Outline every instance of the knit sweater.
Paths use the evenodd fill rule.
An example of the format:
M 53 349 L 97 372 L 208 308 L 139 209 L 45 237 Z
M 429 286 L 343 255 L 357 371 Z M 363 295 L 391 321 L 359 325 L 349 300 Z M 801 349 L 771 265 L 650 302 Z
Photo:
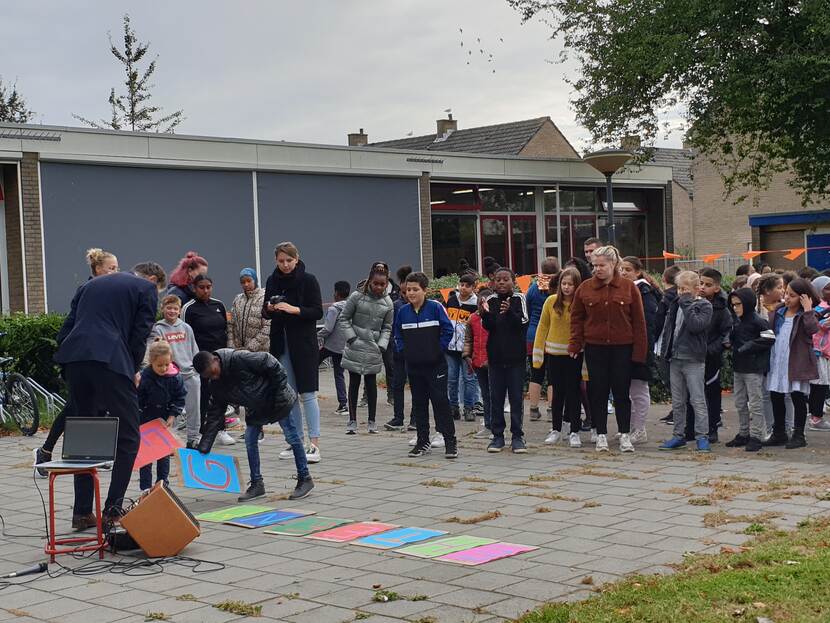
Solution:
M 570 337 L 570 302 L 563 302 L 563 310 L 561 314 L 554 309 L 554 304 L 557 298 L 555 294 L 547 298 L 543 306 L 533 346 L 533 368 L 541 368 L 544 362 L 544 355 L 568 356 L 568 344 Z

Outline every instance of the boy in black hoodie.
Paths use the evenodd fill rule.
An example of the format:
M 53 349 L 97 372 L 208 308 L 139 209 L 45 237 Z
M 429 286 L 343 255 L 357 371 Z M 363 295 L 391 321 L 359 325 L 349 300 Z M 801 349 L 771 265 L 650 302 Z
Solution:
M 724 444 L 728 447 L 745 447 L 746 451 L 753 452 L 760 450 L 766 430 L 766 426 L 763 401 L 763 383 L 769 364 L 770 350 L 775 340 L 774 332 L 770 329 L 768 321 L 755 311 L 757 300 L 751 288 L 745 287 L 734 291 L 729 296 L 729 304 L 736 317 L 731 333 L 731 347 L 733 351 L 734 393 L 735 403 L 739 418 L 739 431 L 733 440 Z
M 661 356 L 662 329 L 669 309 L 676 300 L 678 296 L 675 279 L 682 269 L 676 264 L 667 267 L 662 274 L 662 278 L 664 286 L 662 299 L 659 304 L 655 317 L 655 326 L 657 331 L 655 347 L 656 367 L 660 379 L 666 388 L 670 388 L 670 373 L 668 360 Z M 669 425 L 674 424 L 673 411 L 671 411 L 660 420 Z

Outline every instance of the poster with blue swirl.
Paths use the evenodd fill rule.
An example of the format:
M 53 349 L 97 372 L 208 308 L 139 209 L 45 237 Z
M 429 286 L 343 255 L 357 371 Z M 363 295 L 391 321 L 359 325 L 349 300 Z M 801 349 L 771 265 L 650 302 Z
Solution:
M 227 493 L 242 493 L 240 469 L 237 457 L 212 453 L 202 454 L 196 450 L 178 448 L 177 455 L 180 465 L 180 472 L 181 484 L 185 487 Z

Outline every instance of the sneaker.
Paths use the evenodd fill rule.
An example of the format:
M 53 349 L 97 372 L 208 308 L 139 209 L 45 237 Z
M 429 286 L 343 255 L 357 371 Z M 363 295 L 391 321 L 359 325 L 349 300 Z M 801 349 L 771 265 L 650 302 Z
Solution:
M 710 444 L 714 444 L 719 443 L 719 439 L 717 429 L 708 434 L 708 440 Z
M 788 444 L 789 439 L 785 433 L 776 433 L 774 432 L 768 439 L 763 442 L 763 446 L 779 446 Z
M 230 428 L 234 427 L 240 423 L 240 422 L 239 418 L 235 417 L 226 417 L 225 420 L 225 424 L 226 428 Z
M 304 498 L 308 496 L 314 487 L 313 481 L 310 475 L 305 477 L 297 477 L 297 484 L 293 492 L 289 496 L 290 501 Z
M 580 437 L 577 431 L 569 434 L 569 447 L 574 448 L 581 448 L 582 446 Z
M 264 482 L 262 479 L 250 482 L 248 487 L 245 493 L 238 497 L 238 502 L 244 502 L 265 496 L 265 491 Z
M 745 452 L 756 452 L 762 449 L 763 445 L 760 439 L 750 437 L 747 442 L 745 446 Z
M 373 434 L 377 434 L 379 431 L 376 422 L 372 420 L 373 421 L 368 421 L 367 427 L 368 433 Z
M 443 435 L 437 432 L 433 437 L 430 443 L 431 447 L 436 448 L 441 448 L 445 447 L 445 441 Z
M 292 447 L 288 446 L 287 448 L 279 453 L 278 457 L 280 460 L 284 460 L 293 459 L 294 455 Z
M 811 417 L 808 426 L 808 430 L 813 431 L 830 431 L 830 423 L 822 418 L 814 421 Z
M 476 402 L 473 407 L 473 410 L 475 414 L 479 417 L 483 417 L 484 413 L 484 409 L 483 404 L 482 402 Z
M 607 440 L 607 436 L 604 434 L 596 434 L 596 451 L 601 452 L 607 452 L 609 449 Z
M 192 440 L 186 442 L 186 449 L 197 449 L 199 442 L 199 441 Z
M 393 397 L 389 394 L 387 394 L 387 404 L 390 406 L 394 407 L 394 401 Z
M 687 443 L 684 438 L 672 437 L 671 439 L 667 440 L 657 448 L 660 450 L 665 450 L 667 451 L 685 448 Z
M 178 431 L 182 431 L 186 429 L 187 423 L 186 425 L 186 421 L 182 420 L 177 424 L 176 428 Z
M 614 406 L 612 401 L 610 400 L 609 399 L 607 406 L 607 413 L 609 414 L 613 414 L 614 412 Z
M 505 442 L 504 437 L 493 437 L 486 450 L 490 453 L 497 453 L 502 451 L 505 446 Z
M 630 439 L 633 444 L 640 443 L 646 443 L 648 438 L 646 428 L 633 430 L 630 435 Z
M 750 438 L 744 435 L 738 434 L 730 441 L 725 443 L 725 447 L 741 447 L 745 446 L 748 442 Z
M 409 440 L 408 445 L 413 447 L 417 445 L 417 437 L 413 437 L 413 438 Z
M 598 439 L 598 436 L 596 432 L 596 429 L 589 429 L 591 430 L 590 441 L 592 443 L 596 443 Z
M 794 433 L 788 442 L 785 446 L 786 449 L 794 449 L 804 447 L 808 446 L 807 445 L 806 439 L 803 433 L 795 432 Z
M 457 442 L 454 438 L 453 440 L 446 441 L 445 450 L 444 454 L 446 459 L 454 459 L 458 457 Z
M 621 452 L 634 452 L 634 447 L 632 443 L 630 434 L 626 433 L 620 435 L 619 446 Z
M 337 415 L 348 415 L 348 406 L 346 405 L 340 405 L 335 411 L 336 416 Z
M 527 453 L 527 447 L 522 437 L 513 437 L 511 443 L 511 449 L 514 454 L 522 454 Z
M 349 435 L 355 435 L 357 432 L 357 421 L 355 420 L 349 420 L 349 421 L 346 426 L 346 434 Z
M 460 420 L 461 418 L 461 413 L 460 408 L 458 405 L 454 405 L 451 407 L 451 411 L 453 420 Z
M 403 422 L 393 419 L 384 424 L 384 429 L 388 431 L 396 431 L 396 432 L 404 430 Z
M 368 403 L 366 398 L 365 395 L 364 395 L 359 402 L 357 406 L 360 408 L 364 408 L 368 406 Z
M 582 422 L 580 428 L 581 433 L 582 432 L 587 432 L 592 430 L 590 423 L 586 420 Z
M 50 461 L 52 456 L 51 453 L 45 451 L 41 446 L 37 448 L 33 449 L 34 465 Z M 48 474 L 47 470 L 35 467 L 35 473 L 38 478 L 47 478 Z
M 473 439 L 488 439 L 488 440 L 492 438 L 492 433 L 489 428 L 484 427 L 473 435 Z
M 530 407 L 529 411 L 529 415 L 530 421 L 538 421 L 541 419 L 541 415 L 540 411 L 538 407 Z
M 431 447 L 428 441 L 427 443 L 423 444 L 417 444 L 409 451 L 408 456 L 412 458 L 420 457 L 431 453 Z
M 216 439 L 217 443 L 221 445 L 226 446 L 235 445 L 236 441 L 224 430 L 218 432 Z
M 544 443 L 548 445 L 556 445 L 560 441 L 562 436 L 560 431 L 555 430 L 551 430 L 547 437 L 545 438 Z
M 465 406 L 463 409 L 463 420 L 467 422 L 474 422 L 476 418 L 475 414 L 472 407 Z
M 661 422 L 666 423 L 673 423 L 673 413 L 671 410 L 667 415 L 661 418 L 660 419 Z
M 306 449 L 306 457 L 308 463 L 319 463 L 321 459 L 321 454 L 319 449 L 315 444 L 310 444 Z M 293 451 L 292 456 L 293 458 Z
M 417 427 L 415 423 L 414 422 L 410 422 L 407 426 L 406 429 L 408 432 L 417 431 Z
M 702 453 L 707 453 L 711 452 L 710 442 L 708 438 L 704 436 L 696 440 L 696 451 Z

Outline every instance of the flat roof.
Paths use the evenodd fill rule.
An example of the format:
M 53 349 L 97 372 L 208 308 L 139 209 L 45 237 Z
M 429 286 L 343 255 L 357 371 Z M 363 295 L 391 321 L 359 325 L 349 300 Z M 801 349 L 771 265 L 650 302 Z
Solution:
M 41 161 L 155 167 L 271 171 L 301 173 L 417 177 L 426 171 L 434 180 L 524 182 L 542 184 L 561 182 L 605 184 L 604 177 L 579 158 L 531 158 L 518 156 L 470 154 L 454 152 L 424 151 L 368 146 L 357 147 L 248 139 L 121 131 L 74 127 L 0 123 L 0 160 L 19 160 L 24 152 L 37 152 Z M 632 167 L 614 175 L 615 183 L 625 185 L 665 185 L 672 180 L 672 167 L 646 164 Z

